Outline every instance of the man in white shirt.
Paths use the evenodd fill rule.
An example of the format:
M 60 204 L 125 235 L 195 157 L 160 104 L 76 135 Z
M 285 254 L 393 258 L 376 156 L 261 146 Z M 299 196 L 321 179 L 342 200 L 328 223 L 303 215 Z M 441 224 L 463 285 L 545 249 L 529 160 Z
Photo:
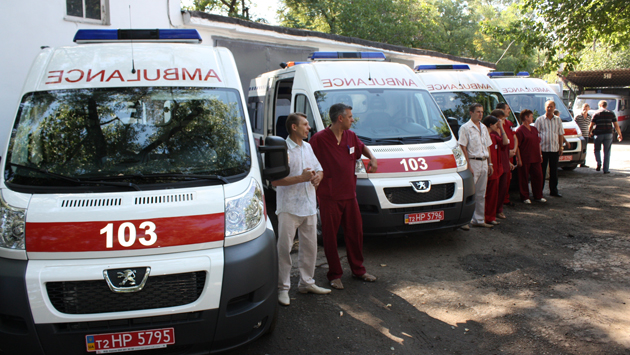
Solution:
M 488 147 L 493 144 L 486 126 L 480 123 L 483 116 L 483 108 L 481 104 L 475 103 L 469 109 L 471 117 L 469 121 L 460 127 L 458 142 L 468 162 L 468 167 L 473 175 L 473 179 L 475 186 L 475 211 L 471 222 L 473 226 L 491 228 L 494 226 L 485 222 L 485 197 L 488 175 L 491 175 L 493 170 L 492 164 L 489 159 L 489 152 Z M 461 228 L 467 231 L 470 226 L 466 225 Z
M 550 100 L 545 103 L 545 115 L 538 117 L 535 122 L 535 126 L 539 132 L 539 136 L 541 141 L 542 163 L 542 173 L 544 178 L 546 175 L 547 167 L 549 167 L 549 188 L 551 196 L 562 197 L 558 190 L 558 177 L 557 173 L 559 157 L 563 155 L 563 146 L 565 142 L 562 120 L 554 114 L 556 106 L 554 100 Z M 543 189 L 545 183 L 543 178 Z
M 305 115 L 301 113 L 292 113 L 287 117 L 286 126 L 289 135 L 286 139 L 288 150 L 290 173 L 287 177 L 272 182 L 272 185 L 277 187 L 278 240 L 277 244 L 279 265 L 278 296 L 279 303 L 286 306 L 290 304 L 288 292 L 290 288 L 290 274 L 292 263 L 290 254 L 297 229 L 299 241 L 298 262 L 300 277 L 298 288 L 300 293 L 328 294 L 332 290 L 319 287 L 315 284 L 314 275 L 317 252 L 317 216 L 316 189 L 323 177 L 323 170 L 309 143 L 302 141 L 307 138 L 311 128 Z

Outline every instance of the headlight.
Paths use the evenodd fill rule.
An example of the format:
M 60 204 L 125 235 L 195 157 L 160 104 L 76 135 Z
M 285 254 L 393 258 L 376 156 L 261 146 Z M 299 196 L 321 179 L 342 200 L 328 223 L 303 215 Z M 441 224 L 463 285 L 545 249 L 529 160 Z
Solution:
M 457 148 L 452 149 L 453 154 L 455 158 L 456 162 L 458 168 L 461 167 L 465 166 L 466 164 L 467 163 L 463 152 L 459 146 L 455 147 Z
M 0 195 L 0 247 L 5 248 L 23 250 L 25 249 L 25 210 L 9 206 Z
M 357 159 L 355 163 L 355 175 L 360 174 L 365 174 L 367 173 L 365 167 L 364 163 L 363 163 L 362 159 Z
M 233 236 L 247 232 L 255 228 L 261 221 L 264 217 L 264 206 L 262 189 L 256 180 L 252 179 L 250 185 L 246 191 L 240 195 L 230 198 L 226 200 L 225 215 L 225 237 Z

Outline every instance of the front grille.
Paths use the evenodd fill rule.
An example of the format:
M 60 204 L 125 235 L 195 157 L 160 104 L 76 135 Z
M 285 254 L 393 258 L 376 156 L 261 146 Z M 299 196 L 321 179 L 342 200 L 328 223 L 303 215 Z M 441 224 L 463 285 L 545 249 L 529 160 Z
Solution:
M 384 192 L 387 198 L 391 203 L 398 204 L 407 204 L 440 201 L 450 199 L 454 195 L 455 187 L 455 183 L 449 183 L 445 184 L 440 184 L 432 185 L 430 191 L 425 193 L 418 193 L 411 186 L 407 187 L 388 188 L 384 188 Z
M 199 321 L 202 315 L 201 312 L 191 312 L 187 313 L 171 314 L 151 317 L 133 318 L 110 320 L 82 322 L 64 323 L 55 324 L 55 331 L 62 333 L 67 332 L 86 331 L 95 332 L 117 332 L 132 329 L 144 328 L 148 329 L 150 328 L 171 327 L 178 324 L 185 324 Z
M 411 213 L 419 213 L 423 212 L 432 211 L 444 210 L 456 207 L 456 203 L 451 203 L 449 204 L 441 204 L 435 205 L 421 206 L 401 208 L 394 208 L 389 210 L 391 214 L 404 213 L 406 214 Z
M 113 293 L 104 280 L 57 282 L 46 283 L 46 287 L 50 301 L 57 311 L 67 314 L 85 314 L 118 312 L 173 307 L 192 303 L 198 299 L 204 288 L 206 277 L 206 272 L 196 272 L 149 277 L 143 290 L 130 293 Z

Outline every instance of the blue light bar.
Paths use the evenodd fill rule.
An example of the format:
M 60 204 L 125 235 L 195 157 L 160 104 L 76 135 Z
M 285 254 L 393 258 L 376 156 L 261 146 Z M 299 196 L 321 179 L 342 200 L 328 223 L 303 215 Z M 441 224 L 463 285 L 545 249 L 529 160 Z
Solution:
M 314 60 L 359 60 L 363 59 L 372 60 L 378 60 L 380 61 L 385 60 L 385 55 L 381 52 L 312 52 L 308 57 L 309 59 Z
M 518 76 L 524 77 L 528 77 L 531 75 L 527 72 L 519 72 L 515 75 Z
M 79 29 L 76 34 L 73 41 L 77 43 L 93 43 L 114 42 L 135 40 L 138 41 L 167 42 L 202 43 L 201 37 L 196 29 L 106 29 L 90 30 L 92 29 Z
M 487 73 L 487 75 L 492 78 L 493 77 L 505 77 L 514 76 L 514 72 L 491 72 Z
M 419 65 L 415 67 L 416 72 L 417 71 L 430 70 L 470 70 L 470 69 L 469 65 L 463 64 L 454 64 L 452 65 Z

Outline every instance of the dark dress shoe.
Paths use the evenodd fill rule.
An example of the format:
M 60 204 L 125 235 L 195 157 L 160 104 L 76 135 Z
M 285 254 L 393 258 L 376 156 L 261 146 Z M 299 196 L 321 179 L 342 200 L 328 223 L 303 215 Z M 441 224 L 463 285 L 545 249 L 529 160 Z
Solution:
M 557 193 L 552 193 L 549 195 L 556 197 L 562 197 L 562 195 L 560 193 L 556 192 Z
M 597 165 L 596 170 L 596 171 L 600 171 L 601 169 L 601 165 Z

